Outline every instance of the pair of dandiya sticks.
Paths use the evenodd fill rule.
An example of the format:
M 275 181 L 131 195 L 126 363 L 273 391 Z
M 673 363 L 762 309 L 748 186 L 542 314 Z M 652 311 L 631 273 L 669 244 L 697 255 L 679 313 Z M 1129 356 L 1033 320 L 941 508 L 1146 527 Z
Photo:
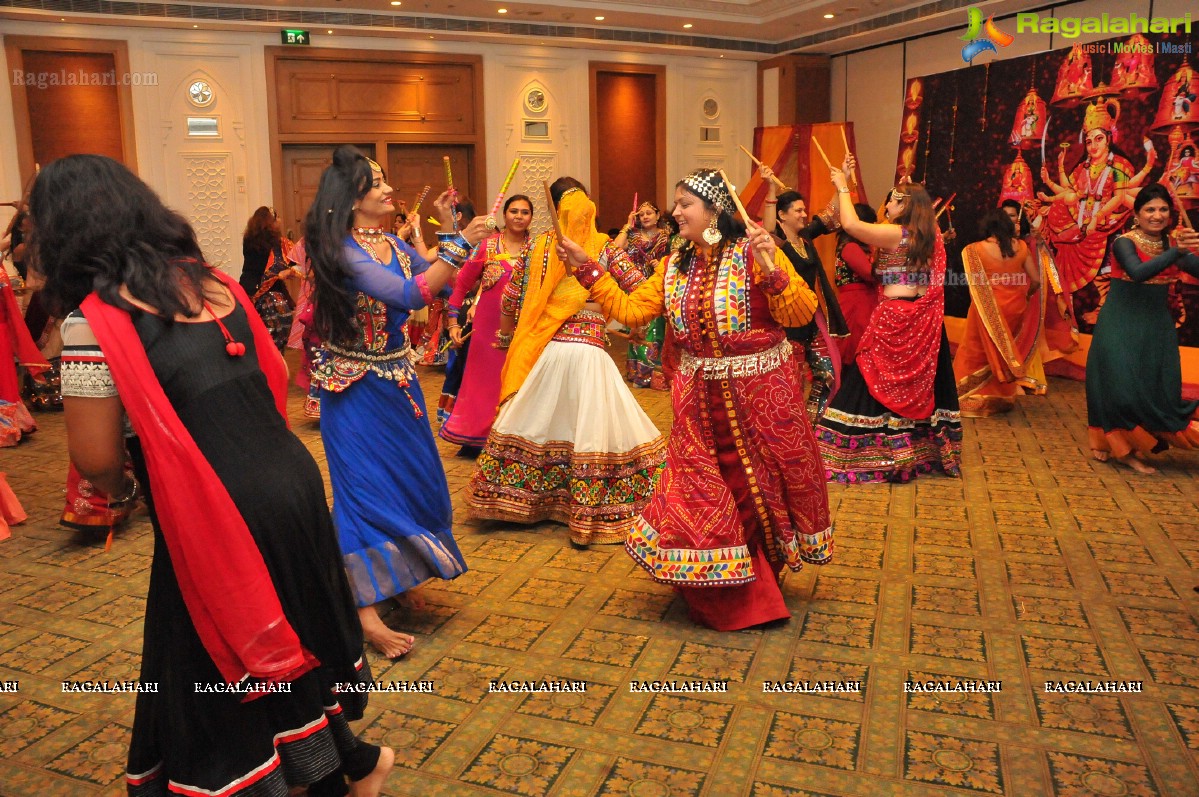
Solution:
M 831 170 L 833 166 L 819 142 L 814 136 L 811 140 L 827 167 Z M 763 162 L 756 157 L 747 149 L 743 145 L 738 145 L 741 150 L 749 157 L 754 164 L 760 168 L 764 166 Z M 850 154 L 851 151 L 847 139 L 844 126 L 840 128 L 841 136 L 846 154 Z M 786 191 L 787 187 L 777 176 L 772 174 L 770 178 L 773 183 L 781 190 Z M 849 175 L 849 179 L 853 181 L 853 175 Z
M 520 164 L 520 160 L 518 156 L 513 162 L 507 174 L 488 214 L 489 219 L 487 225 L 489 229 L 493 230 L 497 228 L 495 217 L 499 211 L 504 198 Z M 443 164 L 446 176 L 447 190 L 452 193 L 455 191 L 453 181 L 451 164 L 449 156 L 443 156 Z M 420 207 L 432 187 L 426 184 L 414 204 L 412 213 L 418 216 Z M 434 218 L 429 216 L 429 222 L 437 226 L 441 224 Z M 453 229 L 457 229 L 456 218 Z

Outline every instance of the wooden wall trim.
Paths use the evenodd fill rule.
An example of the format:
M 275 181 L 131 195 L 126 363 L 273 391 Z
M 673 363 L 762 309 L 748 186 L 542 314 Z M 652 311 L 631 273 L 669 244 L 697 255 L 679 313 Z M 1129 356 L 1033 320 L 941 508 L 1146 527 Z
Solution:
M 485 122 L 483 98 L 483 59 L 480 55 L 374 51 L 367 53 L 345 49 L 269 46 L 264 48 L 267 82 L 268 126 L 273 192 L 277 208 L 284 205 L 282 148 L 284 144 L 333 144 L 350 142 L 343 136 L 324 133 L 280 132 L 279 115 L 280 111 L 277 93 L 278 65 L 279 60 L 301 60 L 332 66 L 338 63 L 366 62 L 398 64 L 461 65 L 470 66 L 473 80 L 474 126 L 471 133 L 425 134 L 396 124 L 393 130 L 375 128 L 367 135 L 376 142 L 376 156 L 382 163 L 389 143 L 427 144 L 448 143 L 474 145 L 471 181 L 482 197 L 487 195 L 486 171 Z
M 25 71 L 22 51 L 31 50 L 111 54 L 118 76 L 131 74 L 127 42 L 120 40 L 7 35 L 4 42 L 10 78 L 12 70 Z M 19 172 L 22 185 L 27 184 L 35 169 L 32 131 L 30 123 L 27 89 L 23 82 L 19 86 L 13 80 L 12 95 Z M 118 123 L 120 127 L 124 165 L 137 175 L 138 169 L 131 86 L 118 78 L 116 87 L 120 113 Z

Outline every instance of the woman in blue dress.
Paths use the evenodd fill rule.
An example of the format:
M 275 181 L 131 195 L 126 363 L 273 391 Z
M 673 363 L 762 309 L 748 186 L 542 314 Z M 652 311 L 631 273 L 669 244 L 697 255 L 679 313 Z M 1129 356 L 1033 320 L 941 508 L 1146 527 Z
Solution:
M 451 499 L 414 368 L 415 356 L 405 328 L 409 313 L 448 293 L 455 271 L 486 232 L 484 218 L 475 219 L 460 232 L 439 233 L 437 259 L 427 263 L 410 246 L 384 231 L 396 209 L 380 166 L 352 146 L 340 146 L 324 173 L 306 220 L 305 233 L 314 281 L 314 327 L 323 342 L 311 377 L 321 390 L 321 428 L 334 496 L 333 517 L 366 641 L 390 659 L 409 652 L 414 638 L 385 626 L 375 606 L 434 578 L 453 579 L 468 569 L 452 535 Z M 446 231 L 453 229 L 449 191 L 436 201 Z

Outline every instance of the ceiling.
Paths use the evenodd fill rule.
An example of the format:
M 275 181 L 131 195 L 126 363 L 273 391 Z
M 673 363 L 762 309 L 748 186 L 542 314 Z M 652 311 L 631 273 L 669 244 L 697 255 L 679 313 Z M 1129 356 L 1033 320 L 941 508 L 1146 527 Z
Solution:
M 899 3 L 875 0 L 656 0 L 651 3 L 626 0 L 397 0 L 290 0 L 219 0 L 219 5 L 130 2 L 123 0 L 0 0 L 0 18 L 227 30 L 301 28 L 310 30 L 317 45 L 321 36 L 355 34 L 472 41 L 524 41 L 565 46 L 655 50 L 708 49 L 735 58 L 758 60 L 785 53 L 835 54 L 965 26 L 967 6 L 1002 15 L 1045 6 L 1045 0 L 994 0 L 987 2 L 951 0 Z

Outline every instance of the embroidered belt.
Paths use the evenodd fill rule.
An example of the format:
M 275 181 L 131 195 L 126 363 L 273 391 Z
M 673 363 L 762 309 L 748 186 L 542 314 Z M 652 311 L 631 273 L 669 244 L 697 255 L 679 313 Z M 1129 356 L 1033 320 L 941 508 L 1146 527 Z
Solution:
M 790 341 L 784 338 L 780 343 L 765 351 L 746 355 L 737 355 L 714 358 L 696 357 L 686 352 L 681 353 L 679 370 L 686 378 L 698 373 L 703 380 L 749 377 L 767 373 L 780 367 L 791 358 L 792 348 Z
M 341 392 L 370 372 L 383 379 L 395 382 L 401 387 L 406 387 L 416 378 L 415 363 L 417 356 L 408 341 L 401 349 L 380 353 L 374 353 L 347 349 L 328 343 L 323 344 L 313 357 L 312 378 L 318 386 L 331 392 Z
M 563 323 L 556 333 L 552 336 L 551 340 L 564 342 L 581 343 L 606 348 L 609 342 L 606 333 L 606 319 L 602 314 L 589 310 L 581 310 Z

